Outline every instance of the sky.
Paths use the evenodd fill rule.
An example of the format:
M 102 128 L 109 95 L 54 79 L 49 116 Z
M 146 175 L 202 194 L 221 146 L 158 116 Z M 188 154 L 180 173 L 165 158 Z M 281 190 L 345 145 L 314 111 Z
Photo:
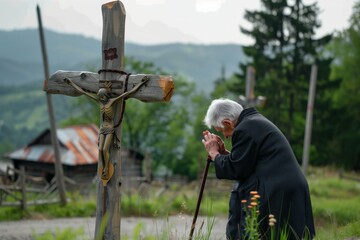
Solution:
M 255 10 L 260 9 L 260 0 L 122 0 L 126 10 L 125 41 L 148 45 L 152 44 L 175 43 L 216 44 L 224 44 L 231 43 L 244 45 L 254 43 L 251 39 L 240 32 L 240 26 L 247 28 L 252 25 L 243 18 L 245 10 Z M 111 1 L 101 0 L 0 0 L 0 30 L 9 30 L 31 28 L 37 28 L 36 6 L 39 5 L 41 11 L 43 26 L 54 31 L 66 33 L 74 33 L 101 40 L 102 34 L 102 18 L 101 5 Z M 318 17 L 323 26 L 317 30 L 316 37 L 320 37 L 331 32 L 340 31 L 348 27 L 348 20 L 351 15 L 353 6 L 356 0 L 317 0 L 321 11 Z M 302 0 L 307 4 L 314 3 L 316 0 Z

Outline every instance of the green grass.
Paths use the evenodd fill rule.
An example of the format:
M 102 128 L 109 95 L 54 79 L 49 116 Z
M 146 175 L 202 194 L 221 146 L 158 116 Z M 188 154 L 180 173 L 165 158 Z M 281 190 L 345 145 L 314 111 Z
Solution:
M 308 178 L 311 196 L 317 234 L 316 240 L 333 240 L 344 239 L 354 237 L 360 237 L 360 183 L 356 181 L 343 179 L 339 178 L 336 171 L 329 169 L 314 169 Z
M 352 181 L 329 176 L 331 177 L 314 178 L 316 179 L 309 178 L 309 182 L 314 214 L 319 226 L 336 223 L 341 226 L 350 222 L 360 221 L 360 185 L 357 181 Z
M 63 229 L 65 230 L 56 229 L 55 233 L 49 230 L 46 231 L 42 234 L 37 234 L 35 230 L 32 235 L 33 235 L 34 240 L 83 240 L 87 239 L 84 236 L 84 232 L 83 228 L 81 228 L 75 229 L 70 227 L 68 228 Z
M 329 240 L 348 239 L 354 237 L 360 238 L 360 183 L 358 182 L 339 178 L 336 172 L 328 169 L 310 169 L 308 179 L 311 195 L 316 229 L 317 233 L 316 240 Z M 122 217 L 131 216 L 143 217 L 164 218 L 171 215 L 192 215 L 195 210 L 198 191 L 194 191 L 198 183 L 192 183 L 187 186 L 181 186 L 173 185 L 158 196 L 159 188 L 154 186 L 149 186 L 147 196 L 143 196 L 137 193 L 127 194 L 123 194 L 121 201 L 121 211 Z M 35 218 L 40 216 L 44 218 L 75 217 L 94 217 L 96 210 L 95 195 L 88 199 L 84 199 L 80 196 L 76 194 L 70 194 L 71 201 L 64 208 L 56 204 L 37 206 L 29 206 L 27 211 L 22 211 L 18 208 L 12 207 L 0 207 L 0 221 L 17 220 L 25 218 Z M 228 212 L 228 194 L 217 194 L 214 188 L 210 185 L 205 188 L 202 204 L 199 215 L 218 217 L 226 217 Z M 171 233 L 171 226 L 168 226 L 168 231 L 162 232 L 144 239 L 153 240 L 167 239 Z M 140 223 L 135 230 L 133 235 L 139 234 L 143 227 Z M 198 236 L 198 239 L 207 239 L 206 236 Z M 67 234 L 72 234 L 69 229 Z
M 343 226 L 339 226 L 335 223 L 332 225 L 327 226 L 329 227 L 318 227 L 317 229 L 317 233 L 316 240 L 341 240 L 346 239 L 350 240 L 351 239 L 355 240 L 355 237 L 357 240 L 360 236 L 360 221 L 356 221 L 358 222 L 351 222 Z

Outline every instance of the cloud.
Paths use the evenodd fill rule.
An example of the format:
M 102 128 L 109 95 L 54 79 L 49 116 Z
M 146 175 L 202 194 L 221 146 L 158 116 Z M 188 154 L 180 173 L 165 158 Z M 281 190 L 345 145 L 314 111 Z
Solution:
M 243 18 L 245 9 L 250 10 L 260 9 L 260 0 L 138 0 L 121 0 L 125 6 L 127 18 L 126 23 L 127 24 L 125 37 L 130 40 L 145 44 L 171 42 L 189 42 L 210 44 L 211 43 L 233 43 L 248 44 L 253 41 L 239 31 L 239 27 L 248 27 L 252 25 Z M 60 32 L 76 33 L 101 39 L 102 33 L 102 18 L 101 5 L 110 1 L 108 0 L 0 0 L 1 4 L 0 11 L 0 29 L 10 30 L 15 29 L 33 28 L 38 26 L 36 16 L 36 4 L 40 5 L 44 27 Z M 340 30 L 347 25 L 351 12 L 352 6 L 356 0 L 303 0 L 307 4 L 317 1 L 322 12 L 318 15 L 322 23 L 322 27 L 316 31 L 316 36 L 319 37 L 336 29 Z
M 155 44 L 168 43 L 181 42 L 185 43 L 196 42 L 201 42 L 201 40 L 195 37 L 185 33 L 176 28 L 170 26 L 162 22 L 158 21 L 151 21 L 144 25 L 145 26 L 140 26 L 134 23 L 130 17 L 126 22 L 125 33 L 125 37 L 127 41 L 144 44 Z
M 136 0 L 136 2 L 135 0 L 136 4 L 143 5 L 154 5 L 161 4 L 165 4 L 166 0 Z
M 195 5 L 196 10 L 199 12 L 205 12 L 203 13 L 210 12 L 214 12 L 219 10 L 224 2 L 226 1 L 224 0 L 196 0 Z

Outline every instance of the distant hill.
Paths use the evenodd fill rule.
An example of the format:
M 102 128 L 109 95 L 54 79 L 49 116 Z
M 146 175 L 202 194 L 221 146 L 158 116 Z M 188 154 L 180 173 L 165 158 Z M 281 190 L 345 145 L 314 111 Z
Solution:
M 138 60 L 151 62 L 171 74 L 179 74 L 196 83 L 198 89 L 208 93 L 212 90 L 214 80 L 220 77 L 221 69 L 223 66 L 225 70 L 225 76 L 227 77 L 238 71 L 238 64 L 245 59 L 241 46 L 233 44 L 213 45 L 175 44 L 151 45 L 141 45 L 130 43 L 126 43 L 125 48 L 125 56 L 132 56 Z M 44 77 L 39 37 L 37 29 L 25 29 L 27 30 L 0 31 L 0 85 L 17 85 L 37 81 L 41 81 Z M 45 35 L 49 63 L 50 73 L 60 69 L 65 70 L 78 70 L 101 69 L 101 42 L 95 39 L 73 34 L 64 34 L 46 30 Z
M 34 29 L 0 32 L 0 95 L 2 99 L 0 103 L 0 161 L 2 153 L 10 151 L 12 148 L 21 146 L 27 143 L 45 129 L 49 127 L 48 117 L 45 94 L 42 90 L 44 74 L 38 30 Z M 238 71 L 238 64 L 245 59 L 240 45 L 204 45 L 182 44 L 169 44 L 145 46 L 126 42 L 125 49 L 125 56 L 131 56 L 140 61 L 152 62 L 156 66 L 175 76 L 182 75 L 190 81 L 195 81 L 197 89 L 209 94 L 213 88 L 213 82 L 221 77 L 221 69 L 225 68 L 225 76 L 227 77 Z M 96 71 L 101 68 L 101 42 L 92 38 L 87 38 L 79 35 L 63 34 L 52 31 L 46 30 L 45 34 L 50 73 L 54 73 L 57 70 L 85 70 Z M 53 95 L 53 104 L 55 108 L 55 115 L 58 125 L 62 120 L 76 116 L 77 112 L 75 103 L 76 99 L 61 95 Z
M 44 74 L 38 30 L 33 29 L 26 30 L 6 31 L 0 31 L 0 72 L 1 70 L 0 84 L 10 85 L 17 84 L 21 84 L 44 79 Z M 87 38 L 79 35 L 61 34 L 51 31 L 45 31 L 46 45 L 50 71 L 52 73 L 59 69 L 66 69 L 70 70 L 77 65 L 81 65 L 85 67 L 88 62 L 97 62 L 100 54 L 100 42 L 91 38 Z

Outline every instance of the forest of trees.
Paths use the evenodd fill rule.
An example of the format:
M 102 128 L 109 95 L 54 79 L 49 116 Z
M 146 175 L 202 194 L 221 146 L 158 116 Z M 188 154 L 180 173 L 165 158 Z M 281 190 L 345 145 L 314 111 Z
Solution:
M 240 28 L 241 33 L 249 36 L 254 40 L 254 44 L 243 48 L 249 60 L 247 64 L 239 64 L 238 73 L 228 78 L 214 79 L 216 86 L 210 96 L 194 91 L 194 84 L 179 76 L 175 78 L 175 93 L 170 103 L 144 103 L 131 99 L 127 100 L 123 124 L 122 146 L 135 149 L 144 154 L 151 154 L 154 169 L 160 166 L 165 166 L 175 174 L 182 174 L 194 179 L 198 170 L 199 159 L 207 160 L 201 142 L 202 132 L 206 127 L 201 123 L 212 98 L 226 97 L 236 100 L 245 90 L 245 69 L 249 64 L 256 69 L 255 94 L 266 96 L 267 100 L 265 107 L 258 108 L 260 112 L 276 124 L 286 135 L 300 163 L 302 156 L 308 93 L 311 67 L 315 63 L 318 69 L 310 158 L 310 165 L 332 165 L 360 171 L 360 107 L 360 25 L 360 0 L 355 3 L 348 28 L 336 33 L 316 38 L 315 33 L 321 25 L 318 19 L 320 9 L 316 3 L 307 5 L 301 0 L 261 0 L 262 9 L 246 11 L 244 18 L 251 23 L 250 29 Z M 99 123 L 98 107 L 81 97 L 70 108 L 81 109 L 82 114 L 62 122 L 62 126 L 79 123 Z M 166 74 L 151 63 L 144 63 L 132 58 L 125 58 L 126 72 L 141 73 Z M 227 147 L 231 148 L 227 140 Z
M 322 26 L 317 17 L 320 11 L 316 3 L 307 5 L 301 0 L 288 1 L 284 0 L 262 0 L 262 9 L 253 11 L 246 11 L 245 17 L 252 25 L 251 29 L 241 28 L 242 33 L 251 37 L 256 41 L 253 45 L 244 47 L 244 52 L 251 60 L 246 64 L 241 64 L 239 73 L 231 79 L 225 81 L 226 87 L 222 86 L 224 82 L 218 85 L 220 89 L 218 96 L 230 93 L 237 94 L 244 91 L 245 83 L 245 69 L 248 64 L 256 68 L 256 81 L 255 94 L 266 96 L 268 100 L 266 106 L 260 111 L 270 119 L 284 132 L 291 144 L 298 159 L 301 160 L 303 147 L 307 103 L 311 66 L 316 63 L 318 69 L 311 149 L 311 165 L 333 165 L 360 170 L 360 148 L 358 142 L 360 138 L 359 112 L 358 108 L 360 85 L 359 69 L 360 63 L 360 0 L 354 5 L 349 28 L 334 34 L 315 39 L 316 28 Z
M 290 4 L 283 0 L 263 1 L 263 9 L 259 11 L 247 11 L 244 18 L 254 23 L 252 30 L 242 29 L 242 32 L 254 38 L 256 44 L 245 48 L 245 53 L 253 59 L 251 63 L 256 69 L 257 79 L 255 92 L 266 96 L 269 100 L 262 112 L 278 125 L 288 138 L 298 158 L 301 159 L 304 134 L 306 107 L 311 65 L 316 64 L 318 68 L 317 86 L 314 113 L 311 153 L 311 163 L 318 165 L 334 164 L 345 167 L 355 169 L 360 169 L 360 150 L 357 143 L 360 136 L 358 120 L 360 116 L 355 104 L 360 100 L 355 92 L 359 92 L 359 74 L 355 74 L 359 67 L 360 33 L 359 29 L 360 4 L 358 0 L 354 7 L 349 29 L 316 39 L 315 34 L 320 23 L 317 18 L 319 11 L 317 4 L 306 5 L 300 0 L 295 0 Z M 230 85 L 229 91 L 238 91 L 245 81 L 243 75 L 239 74 Z M 246 66 L 241 66 L 242 70 Z

